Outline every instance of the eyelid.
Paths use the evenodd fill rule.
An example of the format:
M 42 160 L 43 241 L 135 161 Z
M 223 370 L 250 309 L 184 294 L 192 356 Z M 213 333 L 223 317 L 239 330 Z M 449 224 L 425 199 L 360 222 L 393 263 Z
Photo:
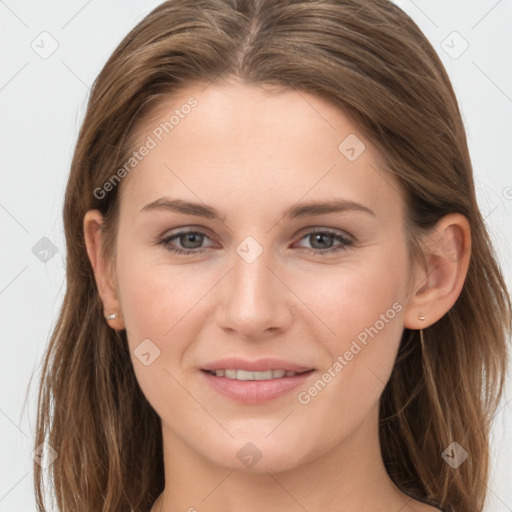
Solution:
M 329 234 L 338 237 L 342 238 L 353 243 L 356 241 L 356 237 L 350 233 L 346 231 L 337 228 L 333 228 L 313 226 L 307 226 L 309 227 L 303 228 L 296 233 L 293 238 L 297 238 L 301 240 L 308 235 L 317 234 L 315 233 Z
M 185 226 L 169 230 L 167 230 L 161 235 L 157 237 L 156 241 L 170 238 L 176 236 L 193 232 L 203 234 L 211 240 L 217 239 L 221 241 L 221 237 L 214 235 L 208 228 L 201 226 L 197 226 L 191 225 L 189 226 Z

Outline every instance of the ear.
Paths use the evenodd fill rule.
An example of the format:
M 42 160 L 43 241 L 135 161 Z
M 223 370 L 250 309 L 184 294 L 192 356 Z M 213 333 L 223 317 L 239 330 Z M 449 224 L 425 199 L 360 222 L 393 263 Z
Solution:
M 460 294 L 468 271 L 471 249 L 471 233 L 468 220 L 462 214 L 449 214 L 442 218 L 421 240 L 426 262 L 426 266 L 419 262 L 414 262 L 414 284 L 409 296 L 404 317 L 404 327 L 411 329 L 421 329 L 434 323 L 438 320 L 453 306 Z M 424 316 L 424 320 L 419 319 Z
M 105 319 L 108 315 L 116 313 L 118 318 L 106 320 L 111 327 L 117 330 L 121 330 L 125 328 L 117 293 L 114 283 L 114 277 L 112 274 L 112 265 L 107 260 L 106 262 L 101 249 L 103 241 L 102 234 L 103 217 L 99 210 L 88 210 L 84 217 L 83 227 L 86 246 L 89 259 L 94 272 L 96 282 L 99 294 L 104 307 L 104 313 Z

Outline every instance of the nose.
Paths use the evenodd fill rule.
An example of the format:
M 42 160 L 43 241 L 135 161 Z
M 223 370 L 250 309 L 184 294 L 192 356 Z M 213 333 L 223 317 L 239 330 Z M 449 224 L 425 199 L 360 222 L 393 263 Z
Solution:
M 221 297 L 219 306 L 217 310 L 217 323 L 223 329 L 239 337 L 253 340 L 264 339 L 287 329 L 293 320 L 291 300 L 293 296 L 286 284 L 286 279 L 276 267 L 269 250 L 265 251 L 250 263 L 236 253 L 232 261 L 234 267 L 222 281 Z

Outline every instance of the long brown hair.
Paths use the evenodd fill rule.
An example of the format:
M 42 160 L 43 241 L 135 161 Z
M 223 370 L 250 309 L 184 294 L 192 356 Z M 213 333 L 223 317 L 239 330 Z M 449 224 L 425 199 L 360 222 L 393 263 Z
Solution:
M 508 361 L 507 337 L 510 332 L 511 303 L 477 204 L 465 131 L 454 92 L 439 56 L 414 22 L 389 0 L 171 0 L 160 5 L 139 23 L 118 46 L 93 85 L 69 174 L 63 214 L 67 247 L 66 294 L 42 367 L 35 446 L 47 441 L 59 456 L 46 471 L 34 463 L 36 496 L 39 511 L 46 510 L 45 481 L 61 512 L 147 511 L 165 487 L 160 419 L 140 391 L 131 363 L 125 331 L 115 331 L 107 325 L 84 242 L 83 219 L 87 210 L 99 209 L 105 217 L 105 254 L 114 257 L 118 212 L 119 186 L 100 198 L 93 192 L 104 185 L 131 155 L 136 125 L 172 94 L 192 83 L 234 76 L 249 84 L 272 84 L 319 95 L 344 111 L 383 155 L 382 168 L 395 175 L 401 185 L 408 212 L 411 254 L 419 234 L 451 211 L 467 216 L 473 237 L 469 271 L 457 303 L 439 321 L 424 330 L 424 344 L 416 332 L 405 328 L 395 366 L 380 402 L 380 439 L 384 463 L 391 478 L 403 492 L 451 512 L 481 512 L 489 473 L 489 436 L 493 415 L 501 397 Z M 454 471 L 440 455 L 454 440 L 468 452 L 469 458 Z

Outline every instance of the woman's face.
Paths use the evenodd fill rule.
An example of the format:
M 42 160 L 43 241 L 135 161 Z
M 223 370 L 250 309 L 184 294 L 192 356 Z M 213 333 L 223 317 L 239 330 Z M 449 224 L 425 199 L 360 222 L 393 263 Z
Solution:
M 315 459 L 358 438 L 376 436 L 379 398 L 392 371 L 410 298 L 408 253 L 404 231 L 404 203 L 396 182 L 376 166 L 377 152 L 342 112 L 317 97 L 287 89 L 270 91 L 230 81 L 222 85 L 192 85 L 168 102 L 158 117 L 140 127 L 137 152 L 122 183 L 116 266 L 118 297 L 137 379 L 147 399 L 162 419 L 164 441 L 172 449 L 224 467 L 258 472 L 286 470 Z M 205 369 L 227 371 L 212 376 Z M 173 250 L 191 251 L 181 255 Z

